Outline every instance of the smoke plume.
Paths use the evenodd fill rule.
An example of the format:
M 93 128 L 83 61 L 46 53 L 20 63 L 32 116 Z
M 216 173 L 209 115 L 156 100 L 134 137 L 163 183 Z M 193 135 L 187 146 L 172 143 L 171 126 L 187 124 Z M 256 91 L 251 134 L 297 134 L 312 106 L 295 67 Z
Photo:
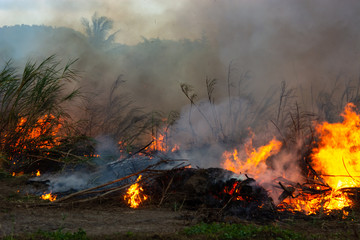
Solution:
M 203 167 L 220 166 L 219 160 L 223 151 L 246 142 L 249 126 L 255 133 L 259 131 L 268 133 L 260 135 L 263 140 L 267 140 L 275 135 L 291 137 L 292 132 L 287 129 L 285 109 L 292 111 L 289 101 L 285 107 L 284 98 L 291 99 L 291 103 L 304 112 L 316 112 L 321 117 L 329 119 L 340 111 L 343 104 L 358 95 L 354 87 L 358 86 L 360 33 L 360 2 L 355 0 L 343 2 L 332 0 L 325 1 L 251 0 L 199 0 L 195 1 L 137 0 L 111 1 L 84 0 L 40 1 L 6 1 L 0 4 L 0 47 L 1 65 L 11 58 L 20 66 L 28 59 L 42 59 L 55 53 L 60 59 L 78 59 L 75 66 L 81 72 L 78 85 L 87 96 L 97 102 L 103 101 L 105 106 L 115 80 L 122 79 L 120 87 L 116 88 L 116 94 L 126 96 L 129 106 L 138 106 L 145 112 L 157 111 L 166 116 L 173 110 L 180 112 L 178 119 L 172 127 L 172 140 L 186 149 L 190 146 L 198 146 L 180 153 L 183 157 L 193 159 L 193 164 Z M 92 42 L 82 19 L 87 19 L 91 29 L 93 16 L 106 17 L 111 23 L 103 34 L 109 41 L 101 45 Z M 285 169 L 297 169 L 289 160 L 298 157 L 299 146 L 294 151 L 280 154 L 274 162 L 273 171 L 263 176 L 268 181 Z M 293 170 L 293 181 L 299 180 L 300 172 Z M 268 126 L 271 119 L 278 126 L 277 130 Z M 216 79 L 216 84 L 209 89 L 209 79 Z M 286 82 L 287 90 L 281 87 L 281 82 Z

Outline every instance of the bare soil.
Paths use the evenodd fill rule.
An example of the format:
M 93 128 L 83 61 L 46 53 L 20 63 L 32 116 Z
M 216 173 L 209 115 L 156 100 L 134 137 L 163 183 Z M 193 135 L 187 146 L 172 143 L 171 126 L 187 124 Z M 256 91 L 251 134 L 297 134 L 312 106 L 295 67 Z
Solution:
M 121 238 L 105 238 L 108 239 L 126 239 L 127 233 L 138 233 L 147 236 L 161 236 L 157 239 L 178 239 L 176 233 L 188 226 L 200 222 L 195 217 L 199 215 L 199 211 L 185 211 L 187 210 L 176 211 L 169 206 L 160 208 L 156 206 L 144 206 L 138 209 L 133 209 L 126 207 L 116 201 L 96 202 L 74 205 L 47 205 L 46 201 L 40 200 L 38 196 L 30 195 L 25 194 L 27 186 L 27 177 L 18 177 L 14 178 L 6 178 L 0 179 L 0 239 L 5 236 L 26 234 L 35 232 L 39 230 L 48 231 L 55 231 L 61 229 L 65 231 L 76 232 L 80 228 L 84 230 L 87 235 L 95 239 L 104 239 L 100 236 L 109 236 L 116 233 Z M 360 239 L 360 218 L 358 212 L 354 212 L 355 215 L 349 220 L 342 220 L 338 218 L 327 218 L 325 219 L 320 216 L 316 216 L 310 219 L 288 219 L 281 221 L 274 221 L 266 224 L 275 225 L 287 229 L 302 233 L 308 236 L 315 236 L 308 239 Z M 226 222 L 239 223 L 250 223 L 243 220 L 229 217 Z M 146 239 L 149 237 L 145 237 L 137 239 Z
M 88 235 L 94 235 L 111 234 L 121 232 L 138 232 L 161 233 L 173 233 L 181 229 L 185 226 L 183 221 L 179 219 L 179 214 L 168 210 L 160 209 L 138 209 L 134 210 L 114 207 L 105 209 L 98 208 L 96 209 L 88 209 L 74 208 L 70 209 L 43 207 L 37 208 L 30 207 L 30 208 L 19 206 L 6 213 L 2 213 L 0 219 L 1 224 L 0 227 L 1 235 L 19 234 L 24 233 L 34 232 L 40 229 L 47 231 L 54 231 L 61 228 L 65 231 L 76 231 L 81 227 Z
M 189 222 L 182 219 L 184 212 L 177 212 L 167 208 L 159 208 L 152 206 L 147 206 L 137 209 L 131 209 L 115 203 L 91 203 L 79 205 L 53 206 L 49 206 L 43 205 L 45 201 L 36 199 L 38 197 L 24 195 L 23 191 L 26 187 L 25 183 L 26 179 L 17 178 L 0 180 L 0 237 L 35 232 L 40 229 L 46 231 L 54 231 L 59 229 L 74 232 L 81 228 L 89 235 L 100 235 L 118 233 L 136 232 L 149 233 L 174 233 L 185 227 Z

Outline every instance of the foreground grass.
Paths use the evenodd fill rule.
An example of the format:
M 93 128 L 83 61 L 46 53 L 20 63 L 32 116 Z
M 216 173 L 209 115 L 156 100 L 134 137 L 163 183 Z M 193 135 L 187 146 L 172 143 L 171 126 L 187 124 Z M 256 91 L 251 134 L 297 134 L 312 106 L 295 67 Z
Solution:
M 209 239 L 285 239 L 304 239 L 306 238 L 302 235 L 289 230 L 280 229 L 280 228 L 272 226 L 259 226 L 251 224 L 250 225 L 234 224 L 217 223 L 207 224 L 204 223 L 185 229 L 184 232 L 187 236 L 205 236 Z
M 301 231 L 302 227 L 295 225 L 290 229 L 282 227 L 270 225 L 261 226 L 254 224 L 248 224 L 206 223 L 201 223 L 184 229 L 175 233 L 154 233 L 128 232 L 116 233 L 107 235 L 105 234 L 93 236 L 88 236 L 84 230 L 80 229 L 75 232 L 66 232 L 60 229 L 54 232 L 42 231 L 40 230 L 34 233 L 23 234 L 18 236 L 14 235 L 4 237 L 0 239 L 5 240 L 94 240 L 98 239 L 111 240 L 121 240 L 119 239 L 136 240 L 154 239 L 163 240 L 187 240 L 191 239 L 202 240 L 208 239 L 213 240 L 233 240 L 237 239 L 241 240 L 260 239 L 286 240 L 289 239 L 299 240 L 304 239 L 312 239 L 316 240 L 325 239 L 359 239 L 357 234 L 355 234 L 349 229 L 346 231 L 330 231 L 326 234 L 315 232 L 309 228 L 305 231 Z
M 105 236 L 87 236 L 85 231 L 81 229 L 73 233 L 61 231 L 61 229 L 54 232 L 37 231 L 38 232 L 21 236 L 8 236 L 2 239 L 5 240 L 33 240 L 37 239 L 44 240 L 75 240 L 106 239 L 110 240 L 121 239 L 179 239 L 230 239 L 285 239 L 307 239 L 302 235 L 289 230 L 284 230 L 277 227 L 269 226 L 259 226 L 252 224 L 247 225 L 235 224 L 216 223 L 208 224 L 202 223 L 185 229 L 177 233 L 171 234 L 153 234 L 135 233 L 129 232 L 125 233 L 121 233 Z
M 195 239 L 200 240 L 209 239 L 213 240 L 240 239 L 272 239 L 276 240 L 287 239 L 310 239 L 314 240 L 333 239 L 359 239 L 360 226 L 360 222 L 353 218 L 345 219 L 341 220 L 336 218 L 312 218 L 307 219 L 297 219 L 272 223 L 267 225 L 258 225 L 250 222 L 238 224 L 220 223 L 201 223 L 173 233 L 135 232 L 128 231 L 108 234 L 104 228 L 95 235 L 87 235 L 85 231 L 81 229 L 66 231 L 60 229 L 56 231 L 44 231 L 40 230 L 34 233 L 27 233 L 17 234 L 14 232 L 0 239 L 9 240 L 33 240 L 37 239 L 44 240 L 65 240 L 69 239 L 80 240 L 90 240 L 101 239 L 110 240 L 125 239 L 132 240 L 155 239 L 164 239 L 182 240 Z

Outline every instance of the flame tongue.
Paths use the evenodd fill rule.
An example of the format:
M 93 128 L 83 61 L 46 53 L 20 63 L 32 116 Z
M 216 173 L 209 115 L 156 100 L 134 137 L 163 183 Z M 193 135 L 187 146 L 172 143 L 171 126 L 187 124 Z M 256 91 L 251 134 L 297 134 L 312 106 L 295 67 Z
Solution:
M 300 195 L 293 198 L 287 198 L 278 206 L 280 210 L 283 208 L 287 210 L 294 211 L 304 212 L 306 214 L 315 214 L 319 212 L 322 212 L 326 214 L 330 214 L 332 210 L 342 210 L 346 207 L 352 206 L 351 200 L 342 191 L 336 190 L 325 191 L 323 194 L 311 194 L 302 192 Z
M 319 147 L 314 149 L 312 155 L 314 170 L 323 173 L 323 179 L 334 189 L 338 189 L 346 187 L 357 187 L 359 182 L 360 162 L 359 163 L 360 155 L 360 117 L 354 110 L 355 106 L 351 103 L 348 103 L 343 114 L 344 121 L 341 123 L 331 123 L 325 122 L 317 126 L 316 130 L 319 135 Z
M 266 162 L 267 158 L 279 152 L 281 148 L 282 144 L 279 140 L 273 139 L 267 145 L 259 147 L 260 148 L 256 149 L 252 146 L 252 141 L 248 142 L 245 146 L 246 150 L 244 155 L 246 155 L 246 160 L 242 159 L 241 158 L 240 154 L 236 148 L 233 152 L 224 152 L 223 157 L 225 160 L 223 163 L 223 167 L 228 170 L 238 173 L 245 172 L 256 176 L 262 173 L 264 173 L 267 168 Z
M 44 200 L 55 201 L 57 197 L 56 195 L 52 195 L 51 191 L 50 193 L 44 193 L 40 198 Z
M 51 122 L 55 120 L 55 115 L 49 114 L 51 115 L 45 115 L 38 119 L 34 125 L 29 128 L 25 126 L 27 125 L 28 119 L 23 117 L 22 116 L 17 126 L 16 131 L 17 132 L 22 134 L 22 136 L 27 136 L 22 139 L 19 138 L 15 146 L 16 147 L 20 146 L 23 143 L 20 141 L 29 142 L 36 145 L 40 148 L 50 148 L 60 144 L 57 136 L 62 126 L 60 123 L 56 124 Z M 50 143 L 48 140 L 43 140 L 39 141 L 39 137 L 46 133 L 54 137 Z M 27 146 L 22 146 L 25 148 Z M 61 123 L 61 118 L 60 121 Z
M 136 183 L 132 184 L 127 191 L 126 195 L 124 196 L 124 200 L 127 201 L 127 202 L 131 208 L 135 208 L 139 207 L 139 205 L 149 197 L 143 193 L 143 188 L 140 186 L 138 182 L 141 180 L 142 175 L 140 175 L 136 181 Z
M 352 206 L 353 203 L 346 192 L 346 189 L 358 187 L 360 180 L 360 141 L 360 116 L 354 111 L 355 105 L 349 102 L 342 114 L 343 122 L 337 123 L 331 123 L 325 122 L 316 126 L 316 131 L 319 137 L 318 147 L 313 149 L 312 154 L 312 165 L 316 173 L 321 173 L 321 177 L 328 186 L 321 189 L 317 177 L 314 178 L 315 182 L 311 184 L 309 193 L 304 186 L 296 189 L 296 194 L 289 195 L 278 207 L 283 207 L 287 210 L 299 211 L 311 214 L 321 212 L 328 214 L 333 210 L 342 210 L 346 207 Z M 223 155 L 224 158 L 223 167 L 234 172 L 245 172 L 251 174 L 256 178 L 265 173 L 267 168 L 266 161 L 270 156 L 279 152 L 281 147 L 281 143 L 274 138 L 266 145 L 256 149 L 252 147 L 252 140 L 245 144 L 245 151 L 239 151 L 236 149 L 232 152 L 225 152 Z
M 357 187 L 360 180 L 358 174 L 360 171 L 360 166 L 359 162 L 360 156 L 360 116 L 354 111 L 355 105 L 349 102 L 341 116 L 345 119 L 340 123 L 331 123 L 325 122 L 316 126 L 316 131 L 319 136 L 318 148 L 314 148 L 312 154 L 312 164 L 315 171 L 319 173 L 324 180 L 333 190 L 320 197 L 316 197 L 304 194 L 304 198 L 294 199 L 292 205 L 295 206 L 295 210 L 304 210 L 309 214 L 318 212 L 321 208 L 326 214 L 333 210 L 340 210 L 353 204 L 351 200 L 341 189 Z M 289 199 L 284 202 L 291 203 Z
M 354 111 L 355 105 L 349 102 L 341 116 L 344 118 L 343 122 L 337 123 L 331 123 L 325 122 L 316 126 L 316 131 L 319 137 L 318 147 L 313 149 L 312 154 L 312 166 L 317 173 L 321 173 L 321 178 L 332 188 L 320 194 L 313 195 L 302 192 L 300 197 L 284 199 L 283 205 L 288 205 L 294 210 L 306 212 L 308 214 L 316 213 L 320 211 L 328 214 L 333 210 L 342 210 L 346 214 L 343 209 L 353 205 L 352 201 L 344 190 L 346 188 L 353 188 L 359 185 L 359 178 L 360 166 L 359 162 L 360 156 L 360 116 Z

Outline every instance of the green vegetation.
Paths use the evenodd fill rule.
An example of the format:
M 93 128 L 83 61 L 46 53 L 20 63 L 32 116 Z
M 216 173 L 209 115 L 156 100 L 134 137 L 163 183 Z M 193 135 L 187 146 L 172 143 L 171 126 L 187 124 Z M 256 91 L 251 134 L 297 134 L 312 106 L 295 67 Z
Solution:
M 280 239 L 304 239 L 306 238 L 302 235 L 289 230 L 280 229 L 280 228 L 272 226 L 259 226 L 251 224 L 249 225 L 234 224 L 216 223 L 207 224 L 203 223 L 188 228 L 184 230 L 185 234 L 189 236 L 197 236 L 201 235 L 205 236 L 209 239 Z
M 201 223 L 184 229 L 177 232 L 169 233 L 133 232 L 132 231 L 113 233 L 111 234 L 89 235 L 81 228 L 74 232 L 65 231 L 61 228 L 56 231 L 47 231 L 39 230 L 35 233 L 13 234 L 0 238 L 2 240 L 75 240 L 85 240 L 100 239 L 113 240 L 128 239 L 137 240 L 148 239 L 179 240 L 196 239 L 201 240 L 205 239 L 220 240 L 228 240 L 235 239 L 239 240 L 262 239 L 284 240 L 291 239 L 297 240 L 308 239 L 316 240 L 329 239 L 358 239 L 358 234 L 357 225 L 352 222 L 336 221 L 328 220 L 330 219 L 315 223 L 300 220 L 295 222 L 286 224 L 282 221 L 283 226 L 263 225 L 257 225 L 248 223 L 244 224 L 212 223 Z M 306 235 L 302 231 L 306 228 Z
M 112 44 L 116 35 L 119 31 L 117 31 L 113 33 L 108 36 L 109 31 L 112 29 L 113 25 L 113 21 L 107 17 L 103 16 L 98 17 L 96 13 L 92 16 L 91 22 L 88 20 L 84 18 L 82 19 L 82 23 L 85 28 L 85 31 L 88 39 L 91 44 L 95 47 L 103 48 Z
M 13 66 L 13 62 L 9 61 L 5 63 L 0 71 L 0 167 L 17 176 L 28 173 L 34 173 L 40 164 L 45 165 L 45 170 L 58 170 L 66 163 L 81 163 L 86 162 L 94 156 L 96 142 L 93 138 L 97 136 L 109 136 L 116 142 L 120 142 L 129 149 L 145 134 L 149 134 L 151 127 L 162 117 L 153 114 L 150 118 L 150 114 L 142 112 L 139 108 L 133 107 L 131 98 L 119 91 L 123 81 L 120 77 L 112 84 L 107 92 L 109 96 L 104 99 L 100 97 L 89 96 L 80 92 L 75 86 L 78 78 L 77 71 L 73 69 L 74 61 L 64 64 L 56 59 L 56 56 L 52 55 L 41 62 L 28 61 L 23 70 Z M 1 179 L 10 175 L 0 173 Z M 76 116 L 72 118 L 71 112 L 76 110 Z M 79 104 L 79 109 L 73 109 L 75 104 Z
M 76 73 L 71 67 L 74 61 L 70 62 L 62 67 L 61 62 L 56 60 L 55 56 L 51 56 L 40 63 L 29 61 L 20 75 L 18 69 L 14 67 L 11 61 L 7 62 L 0 73 L 0 147 L 1 161 L 2 165 L 11 164 L 13 170 L 21 169 L 24 165 L 28 166 L 43 156 L 48 155 L 47 151 L 59 141 L 59 137 L 60 125 L 63 132 L 68 128 L 69 113 L 65 110 L 65 104 L 71 101 L 80 94 L 78 90 L 68 90 L 68 84 L 76 80 Z

